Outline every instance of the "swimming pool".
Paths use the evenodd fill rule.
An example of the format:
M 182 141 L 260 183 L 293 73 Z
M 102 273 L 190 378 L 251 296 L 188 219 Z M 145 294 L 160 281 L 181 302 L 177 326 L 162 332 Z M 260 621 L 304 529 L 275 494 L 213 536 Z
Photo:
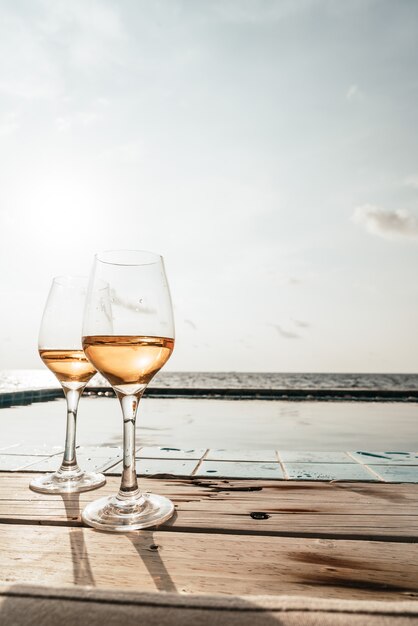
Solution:
M 308 401 L 302 402 L 267 400 L 237 400 L 190 398 L 142 398 L 137 419 L 137 445 L 242 449 L 266 449 L 340 451 L 349 450 L 393 450 L 414 451 L 418 450 L 418 404 L 413 402 L 334 402 Z M 25 405 L 0 408 L 0 450 L 19 441 L 29 446 L 63 445 L 65 431 L 65 402 L 62 398 Z M 122 444 L 122 420 L 118 401 L 113 397 L 85 396 L 80 401 L 78 420 L 78 445 L 113 446 Z

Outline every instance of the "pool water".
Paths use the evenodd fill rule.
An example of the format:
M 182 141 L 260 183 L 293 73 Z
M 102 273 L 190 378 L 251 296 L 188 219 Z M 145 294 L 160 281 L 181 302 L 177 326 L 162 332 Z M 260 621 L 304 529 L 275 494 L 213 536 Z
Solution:
M 338 451 L 352 450 L 394 450 L 413 451 L 418 449 L 418 407 L 417 403 L 375 402 L 309 402 L 203 399 L 164 399 L 144 398 L 140 404 L 137 421 L 137 446 L 162 446 L 240 449 L 240 450 L 263 449 Z M 16 443 L 22 443 L 29 447 L 62 445 L 65 434 L 66 406 L 63 398 L 50 401 L 0 409 L 0 450 Z M 122 421 L 119 403 L 114 397 L 82 397 L 79 408 L 77 444 L 88 446 L 113 446 L 122 444 Z

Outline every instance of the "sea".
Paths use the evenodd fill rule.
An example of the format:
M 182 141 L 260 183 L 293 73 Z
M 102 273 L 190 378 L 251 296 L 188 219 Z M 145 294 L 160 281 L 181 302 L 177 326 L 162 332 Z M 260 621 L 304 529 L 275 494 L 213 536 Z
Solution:
M 153 387 L 168 388 L 190 388 L 257 389 L 344 389 L 351 390 L 355 389 L 384 390 L 418 390 L 418 374 L 410 373 L 272 373 L 246 372 L 171 372 L 162 371 L 155 376 L 151 383 Z M 0 392 L 16 391 L 28 389 L 49 388 L 59 387 L 59 383 L 49 371 L 44 369 L 20 370 L 0 370 Z M 90 386 L 108 386 L 108 384 L 99 374 L 92 379 Z

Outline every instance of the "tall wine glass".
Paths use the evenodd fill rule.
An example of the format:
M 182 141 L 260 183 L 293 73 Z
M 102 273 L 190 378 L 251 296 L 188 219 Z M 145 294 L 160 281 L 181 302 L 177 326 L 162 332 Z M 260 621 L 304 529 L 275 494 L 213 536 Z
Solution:
M 121 405 L 123 416 L 123 469 L 120 489 L 116 495 L 100 499 L 89 504 L 82 513 L 83 522 L 99 529 L 120 532 L 130 531 L 160 524 L 170 518 L 174 511 L 173 503 L 164 496 L 139 492 L 135 464 L 135 423 L 139 400 L 151 379 L 169 359 L 174 347 L 174 325 L 171 300 L 162 257 L 154 253 L 141 251 L 109 251 L 96 255 L 89 286 L 83 325 L 83 348 L 88 359 L 109 382 L 115 391 Z
M 62 464 L 55 473 L 36 478 L 30 482 L 30 489 L 43 493 L 66 493 L 87 491 L 101 486 L 106 483 L 103 474 L 82 471 L 78 465 L 76 457 L 76 420 L 79 400 L 87 383 L 97 371 L 87 359 L 82 349 L 80 333 L 88 281 L 86 277 L 60 276 L 54 278 L 43 313 L 38 342 L 40 356 L 44 363 L 56 376 L 63 388 L 67 404 L 67 420 L 65 448 Z

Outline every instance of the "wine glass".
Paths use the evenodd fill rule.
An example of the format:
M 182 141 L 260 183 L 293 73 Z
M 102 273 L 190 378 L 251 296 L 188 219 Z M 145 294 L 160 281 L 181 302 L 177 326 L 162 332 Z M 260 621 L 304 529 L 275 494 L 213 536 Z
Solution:
M 83 471 L 78 465 L 76 457 L 76 420 L 79 400 L 87 383 L 97 371 L 87 359 L 82 349 L 80 333 L 82 324 L 84 305 L 88 282 L 87 277 L 60 276 L 53 279 L 41 322 L 38 344 L 40 357 L 44 363 L 55 375 L 61 384 L 66 398 L 67 406 L 67 420 L 65 448 L 62 464 L 56 472 L 33 479 L 29 485 L 32 490 L 43 493 L 60 493 L 65 494 L 86 491 L 102 486 L 106 482 L 103 474 Z
M 123 417 L 123 469 L 120 489 L 116 495 L 99 499 L 87 505 L 82 514 L 82 518 L 85 523 L 98 529 L 119 532 L 124 532 L 161 524 L 172 516 L 174 509 L 173 503 L 163 496 L 147 493 L 143 494 L 139 491 L 135 465 L 135 423 L 139 400 L 149 382 L 168 360 L 174 348 L 174 325 L 171 300 L 162 257 L 154 253 L 142 251 L 107 251 L 96 255 L 90 279 L 83 324 L 83 348 L 88 359 L 108 381 L 115 391 L 121 405 Z

